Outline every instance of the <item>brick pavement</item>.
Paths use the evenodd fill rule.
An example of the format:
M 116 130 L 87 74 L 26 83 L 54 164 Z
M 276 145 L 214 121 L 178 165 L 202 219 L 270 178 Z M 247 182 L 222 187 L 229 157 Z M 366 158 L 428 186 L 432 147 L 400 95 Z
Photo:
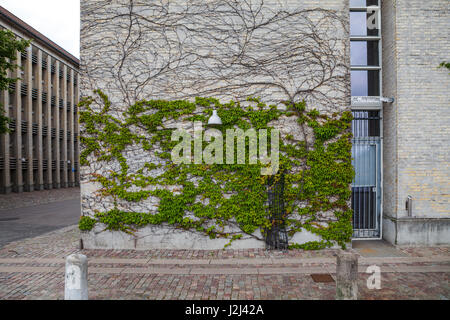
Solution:
M 71 253 L 80 252 L 89 257 L 89 273 L 88 278 L 90 299 L 270 299 L 334 299 L 335 283 L 315 283 L 310 274 L 325 273 L 335 278 L 335 250 L 312 251 L 294 250 L 286 252 L 259 250 L 144 250 L 78 250 L 79 231 L 73 226 L 34 238 L 11 243 L 0 249 L 0 299 L 64 299 L 64 258 Z M 402 255 L 398 257 L 360 257 L 359 282 L 360 299 L 450 299 L 450 247 L 431 248 L 397 248 Z M 382 272 L 381 290 L 367 290 L 366 282 L 369 275 L 364 273 L 368 265 L 379 265 Z

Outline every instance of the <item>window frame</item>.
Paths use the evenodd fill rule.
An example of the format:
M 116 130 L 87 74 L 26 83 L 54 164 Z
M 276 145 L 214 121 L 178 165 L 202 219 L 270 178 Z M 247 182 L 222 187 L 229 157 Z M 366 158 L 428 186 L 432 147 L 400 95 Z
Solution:
M 380 110 L 382 107 L 381 97 L 383 96 L 383 88 L 382 83 L 383 79 L 382 74 L 382 37 L 381 16 L 381 12 L 380 1 L 378 1 L 378 5 L 359 7 L 350 6 L 349 12 L 366 12 L 369 10 L 374 10 L 378 20 L 378 36 L 354 36 L 350 35 L 350 43 L 353 41 L 378 41 L 378 52 L 379 66 L 370 66 L 350 65 L 350 71 L 378 71 L 379 75 L 379 96 L 351 96 L 352 103 L 351 104 L 352 109 L 360 109 L 362 108 L 370 110 L 371 109 Z M 350 53 L 350 61 L 351 59 L 351 51 Z
M 371 237 L 367 238 L 361 237 L 356 237 L 353 235 L 352 239 L 365 240 L 378 240 L 382 238 L 383 234 L 383 224 L 384 214 L 383 210 L 384 194 L 384 187 L 383 141 L 384 137 L 383 130 L 383 104 L 380 99 L 383 95 L 382 76 L 382 66 L 383 62 L 382 51 L 382 35 L 381 12 L 380 0 L 378 0 L 378 6 L 354 7 L 350 6 L 350 12 L 355 11 L 366 11 L 369 9 L 375 9 L 378 20 L 378 36 L 350 36 L 350 41 L 354 40 L 359 41 L 366 41 L 371 40 L 378 41 L 379 59 L 379 67 L 359 66 L 350 66 L 350 70 L 379 70 L 379 91 L 380 97 L 351 96 L 351 108 L 352 112 L 363 111 L 378 111 L 379 119 L 379 137 L 370 137 L 367 139 L 375 139 L 380 141 L 379 144 L 380 159 L 379 166 L 377 166 L 376 170 L 379 175 L 379 190 L 380 194 L 379 213 L 379 237 Z

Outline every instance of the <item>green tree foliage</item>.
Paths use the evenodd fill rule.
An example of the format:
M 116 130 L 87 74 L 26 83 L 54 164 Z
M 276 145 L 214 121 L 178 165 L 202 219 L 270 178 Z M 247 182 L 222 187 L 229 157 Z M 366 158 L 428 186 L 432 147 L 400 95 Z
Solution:
M 19 66 L 15 63 L 17 51 L 24 52 L 27 47 L 29 46 L 30 42 L 29 40 L 17 39 L 15 35 L 9 30 L 0 30 L 0 90 L 4 90 L 8 89 L 10 83 L 14 83 L 17 79 L 8 77 L 8 71 L 13 71 Z M 0 135 L 8 131 L 8 126 L 9 119 L 4 115 L 4 111 L 2 105 L 0 105 Z

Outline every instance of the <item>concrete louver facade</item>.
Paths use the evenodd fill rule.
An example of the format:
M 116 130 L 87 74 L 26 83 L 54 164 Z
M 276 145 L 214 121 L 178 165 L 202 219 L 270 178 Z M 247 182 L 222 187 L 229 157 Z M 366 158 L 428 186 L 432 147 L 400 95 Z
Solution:
M 0 27 L 10 30 L 20 38 L 32 39 L 32 44 L 27 49 L 25 53 L 17 53 L 17 64 L 22 66 L 8 76 L 20 79 L 11 88 L 0 93 L 0 102 L 5 111 L 5 115 L 13 120 L 9 126 L 12 132 L 0 135 L 0 193 L 18 192 L 58 188 L 74 187 L 79 185 L 79 146 L 78 137 L 79 133 L 77 107 L 79 100 L 79 60 L 5 9 L 0 6 Z

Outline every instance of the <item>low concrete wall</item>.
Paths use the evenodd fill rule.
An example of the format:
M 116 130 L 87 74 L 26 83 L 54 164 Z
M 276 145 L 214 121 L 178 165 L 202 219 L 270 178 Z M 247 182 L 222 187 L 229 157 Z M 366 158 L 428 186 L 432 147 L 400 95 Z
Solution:
M 427 246 L 450 245 L 450 218 L 437 218 L 433 219 L 427 218 L 404 218 L 398 219 L 390 217 L 385 217 L 383 220 L 383 238 L 387 241 L 395 245 L 416 246 Z
M 81 232 L 81 237 L 83 241 L 83 245 L 85 249 L 139 249 L 143 250 L 154 249 L 163 249 L 184 250 L 188 249 L 203 250 L 215 250 L 222 249 L 230 241 L 227 239 L 212 239 L 196 233 L 160 225 L 156 226 L 147 226 L 140 228 L 136 231 L 134 236 L 123 232 L 104 230 L 106 225 L 98 224 L 90 231 Z M 252 249 L 265 248 L 265 242 L 246 236 L 239 240 L 233 241 L 229 249 Z M 310 241 L 319 241 L 320 237 L 307 231 L 303 231 L 294 236 L 289 243 L 304 243 Z M 263 238 L 259 232 L 254 235 Z

